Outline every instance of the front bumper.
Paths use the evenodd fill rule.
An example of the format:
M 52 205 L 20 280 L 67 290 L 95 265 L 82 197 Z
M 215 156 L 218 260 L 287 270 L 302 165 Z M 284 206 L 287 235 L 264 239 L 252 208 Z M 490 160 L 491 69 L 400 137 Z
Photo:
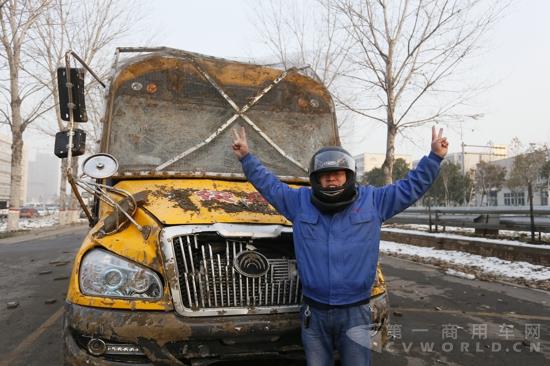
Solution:
M 237 316 L 224 316 L 193 318 L 180 317 L 173 312 L 133 311 L 105 309 L 86 307 L 66 302 L 64 320 L 64 335 L 65 363 L 69 365 L 123 365 L 127 364 L 142 365 L 205 365 L 222 360 L 235 360 L 247 358 L 278 358 L 289 359 L 304 358 L 300 338 L 300 320 L 298 313 Z M 108 344 L 121 344 L 138 346 L 141 351 L 133 354 L 106 354 L 94 356 L 87 350 L 87 343 L 92 338 L 99 339 Z

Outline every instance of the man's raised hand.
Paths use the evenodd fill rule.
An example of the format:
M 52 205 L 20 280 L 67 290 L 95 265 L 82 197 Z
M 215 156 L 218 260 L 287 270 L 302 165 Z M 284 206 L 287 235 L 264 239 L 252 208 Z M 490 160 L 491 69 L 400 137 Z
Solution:
M 448 151 L 448 142 L 446 137 L 443 137 L 443 130 L 441 127 L 438 134 L 436 136 L 436 130 L 434 125 L 432 128 L 432 136 L 431 151 L 433 152 L 440 157 L 443 158 L 445 157 Z
M 237 157 L 240 159 L 247 155 L 249 151 L 245 130 L 243 126 L 241 126 L 239 131 L 235 128 L 232 129 L 234 137 L 233 141 L 232 148 Z

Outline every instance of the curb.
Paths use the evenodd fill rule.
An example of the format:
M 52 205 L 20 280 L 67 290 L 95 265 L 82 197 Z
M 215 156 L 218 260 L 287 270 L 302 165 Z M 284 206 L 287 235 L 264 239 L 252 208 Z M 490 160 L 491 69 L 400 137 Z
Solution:
M 7 235 L 1 238 L 0 239 L 0 245 L 7 244 L 12 244 L 29 241 L 38 238 L 46 238 L 53 237 L 64 234 L 81 230 L 88 229 L 88 224 L 75 223 L 77 224 L 72 224 L 53 226 L 45 228 L 36 229 L 30 230 L 24 230 L 8 233 L 2 233 Z
M 528 247 L 523 247 L 519 245 L 511 245 L 494 242 L 482 241 L 466 238 L 461 239 L 419 234 L 413 231 L 409 233 L 400 233 L 382 230 L 381 235 L 381 240 L 390 241 L 424 247 L 430 247 L 445 250 L 452 250 L 470 253 L 488 257 L 495 257 L 506 260 L 515 261 L 523 261 L 539 265 L 550 266 L 550 250 L 542 248 Z

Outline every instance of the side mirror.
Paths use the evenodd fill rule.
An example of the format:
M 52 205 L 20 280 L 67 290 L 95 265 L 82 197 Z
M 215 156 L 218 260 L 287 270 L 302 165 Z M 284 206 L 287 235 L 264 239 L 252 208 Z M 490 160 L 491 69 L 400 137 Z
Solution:
M 60 67 L 57 69 L 58 83 L 58 87 L 61 118 L 65 121 L 70 121 L 70 116 L 69 112 L 71 108 L 73 108 L 73 116 L 74 122 L 86 122 L 88 121 L 85 103 L 84 88 L 84 69 L 80 68 L 69 68 L 71 84 L 68 84 L 67 71 L 66 67 Z M 72 107 L 69 103 L 69 91 L 72 95 Z
M 67 158 L 69 150 L 69 135 L 70 131 L 64 131 L 56 133 L 55 141 L 55 148 L 54 153 L 57 157 L 62 158 Z M 85 146 L 86 134 L 84 130 L 78 129 L 74 129 L 72 156 L 74 157 L 82 155 L 85 153 Z
M 118 170 L 118 161 L 112 155 L 104 153 L 98 153 L 93 155 L 92 155 L 85 160 L 82 165 L 82 170 L 83 174 L 89 177 L 96 179 L 101 179 L 108 178 L 114 175 Z

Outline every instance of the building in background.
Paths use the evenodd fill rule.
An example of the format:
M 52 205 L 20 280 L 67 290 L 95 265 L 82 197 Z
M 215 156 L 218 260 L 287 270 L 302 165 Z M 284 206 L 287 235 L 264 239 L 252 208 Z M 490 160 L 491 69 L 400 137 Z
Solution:
M 362 153 L 362 154 L 354 156 L 354 159 L 356 163 L 356 172 L 359 182 L 365 173 L 373 169 L 382 167 L 383 163 L 385 159 L 385 154 L 377 153 Z M 412 160 L 410 155 L 402 155 L 396 154 L 395 159 L 402 158 L 410 168 L 412 164 Z
M 449 153 L 446 155 L 445 160 L 454 164 L 461 166 L 463 169 L 464 174 L 470 173 L 473 178 L 477 166 L 481 162 L 486 162 L 488 163 L 497 161 L 508 158 L 508 150 L 506 145 L 488 145 L 484 146 L 478 145 L 470 145 L 462 144 L 462 152 Z M 415 168 L 420 160 L 416 160 L 412 164 Z
M 477 145 L 470 145 L 462 144 L 462 152 L 450 153 L 446 156 L 446 160 L 463 167 L 463 172 L 467 173 L 472 170 L 475 170 L 477 165 L 482 161 L 487 163 L 508 158 L 508 150 L 506 145 L 489 145 L 485 146 Z
M 55 155 L 44 153 L 37 153 L 34 159 L 28 163 L 27 193 L 25 202 L 28 204 L 38 204 L 55 203 L 57 200 L 59 183 L 60 161 Z
M 528 187 L 517 188 L 513 190 L 507 187 L 506 182 L 500 191 L 490 191 L 487 198 L 487 202 L 489 206 L 525 206 L 529 205 L 528 196 Z M 548 198 L 549 194 L 549 187 L 545 184 L 536 184 L 533 188 L 533 206 L 548 206 L 549 202 Z M 514 165 L 515 156 L 509 158 L 493 161 L 490 163 L 506 169 L 506 175 L 505 180 L 508 180 Z M 480 194 L 476 192 L 476 202 L 480 202 Z
M 10 139 L 6 136 L 0 134 L 0 209 L 3 210 L 7 209 L 9 200 L 10 192 L 11 163 L 11 143 Z
M 470 174 L 471 178 L 475 180 L 475 172 L 479 163 L 484 162 L 505 168 L 506 172 L 505 181 L 503 187 L 499 191 L 493 190 L 489 191 L 481 203 L 481 192 L 472 191 L 472 193 L 470 205 L 475 206 L 485 205 L 494 206 L 525 206 L 529 205 L 527 187 L 519 188 L 512 190 L 506 186 L 506 182 L 509 178 L 514 164 L 515 157 L 508 157 L 508 150 L 506 145 L 489 145 L 485 146 L 463 145 L 462 152 L 450 153 L 446 156 L 445 160 L 463 167 L 464 174 Z M 549 201 L 548 197 L 550 189 L 547 185 L 537 185 L 534 190 L 533 195 L 533 204 L 536 206 L 549 206 Z M 419 160 L 413 162 L 413 167 L 418 164 Z

